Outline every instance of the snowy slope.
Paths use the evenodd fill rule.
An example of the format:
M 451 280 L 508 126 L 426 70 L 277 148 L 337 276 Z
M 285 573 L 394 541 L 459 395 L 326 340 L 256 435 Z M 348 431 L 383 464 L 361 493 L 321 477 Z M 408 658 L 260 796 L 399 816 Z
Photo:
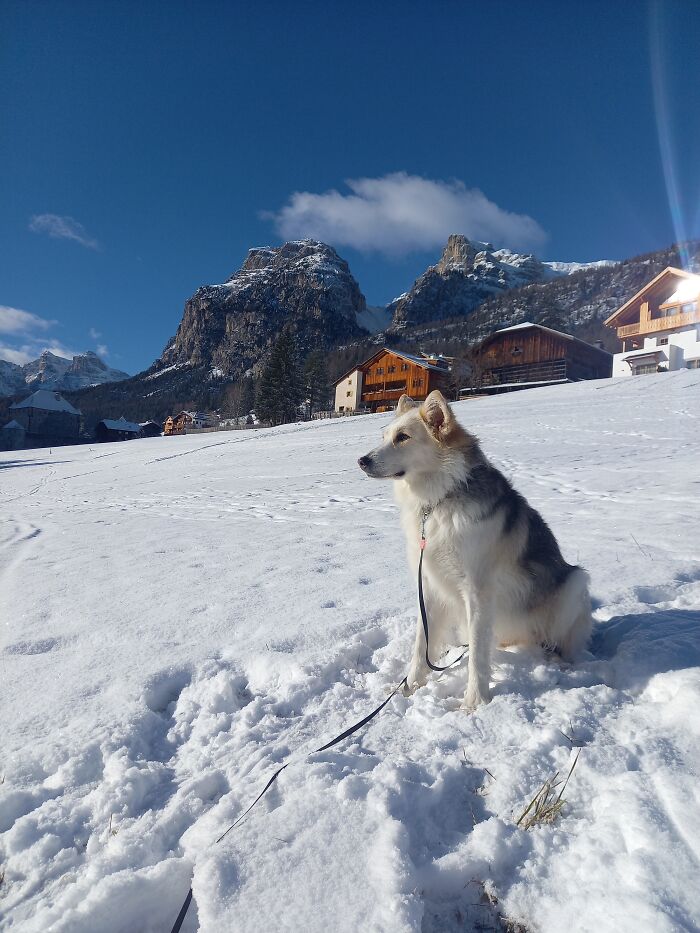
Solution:
M 500 914 L 542 933 L 695 930 L 700 924 L 699 732 L 700 674 L 700 547 L 698 540 L 700 372 L 686 372 L 536 390 L 458 404 L 458 414 L 481 438 L 486 450 L 551 522 L 567 558 L 590 569 L 599 623 L 591 660 L 571 670 L 536 652 L 498 651 L 494 701 L 470 716 L 458 709 L 466 672 L 448 672 L 408 699 L 397 697 L 360 735 L 285 772 L 253 812 L 218 845 L 213 842 L 255 797 L 276 766 L 328 740 L 381 701 L 405 672 L 413 635 L 415 582 L 408 573 L 390 486 L 367 479 L 354 464 L 376 442 L 386 414 L 273 429 L 0 454 L 0 500 L 4 517 L 0 554 L 1 675 L 0 855 L 5 875 L 0 890 L 0 929 L 27 933 L 169 931 L 191 882 L 194 897 L 184 931 L 427 931 L 501 930 Z M 570 767 L 574 746 L 582 750 L 558 821 L 526 832 L 514 823 L 544 778 Z

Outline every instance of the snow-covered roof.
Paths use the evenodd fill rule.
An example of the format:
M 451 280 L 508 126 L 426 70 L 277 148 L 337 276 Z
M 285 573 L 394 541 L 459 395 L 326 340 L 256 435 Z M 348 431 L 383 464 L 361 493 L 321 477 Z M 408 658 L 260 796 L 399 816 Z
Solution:
M 9 422 L 3 426 L 2 430 L 12 430 L 17 429 L 24 430 L 24 428 L 14 419 Z
M 522 322 L 522 323 L 499 329 L 495 331 L 484 340 L 483 343 L 488 341 L 497 334 L 501 334 L 507 332 L 522 330 L 534 327 L 568 340 L 583 344 L 592 349 L 610 355 L 608 351 L 601 347 L 589 343 L 574 336 L 534 322 Z
M 33 408 L 49 411 L 59 411 L 77 415 L 81 413 L 75 408 L 58 393 L 47 389 L 39 389 L 22 401 L 10 406 L 10 410 Z
M 104 425 L 107 429 L 117 431 L 133 433 L 140 433 L 141 427 L 139 424 L 128 422 L 123 416 L 117 420 L 103 419 L 100 423 Z

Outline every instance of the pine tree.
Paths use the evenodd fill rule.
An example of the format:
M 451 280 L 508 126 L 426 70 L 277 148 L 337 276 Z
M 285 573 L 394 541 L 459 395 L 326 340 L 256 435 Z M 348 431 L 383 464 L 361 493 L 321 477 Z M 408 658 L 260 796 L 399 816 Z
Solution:
M 264 368 L 260 380 L 256 405 L 256 412 L 259 418 L 265 421 L 269 421 L 274 425 L 297 420 L 299 414 L 298 409 L 303 396 L 303 385 L 294 342 L 292 336 L 283 332 L 273 347 L 268 361 Z
M 310 417 L 316 411 L 325 410 L 329 402 L 330 391 L 328 374 L 325 354 L 321 351 L 314 351 L 307 357 L 303 374 L 305 391 L 309 406 L 309 413 Z

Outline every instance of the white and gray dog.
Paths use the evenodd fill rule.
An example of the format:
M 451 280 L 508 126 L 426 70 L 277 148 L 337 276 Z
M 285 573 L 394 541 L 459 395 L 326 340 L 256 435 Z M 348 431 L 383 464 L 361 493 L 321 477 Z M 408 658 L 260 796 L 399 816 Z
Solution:
M 484 456 L 476 437 L 461 428 L 443 394 L 434 390 L 421 406 L 405 395 L 399 401 L 395 421 L 385 430 L 383 443 L 357 461 L 369 477 L 395 479 L 395 494 L 401 510 L 410 564 L 417 570 L 421 526 L 425 516 L 427 546 L 423 558 L 424 595 L 429 622 L 432 662 L 449 643 L 450 635 L 456 636 L 456 644 L 469 644 L 468 683 L 463 705 L 469 710 L 489 701 L 492 645 L 544 645 L 557 650 L 566 661 L 574 661 L 587 644 L 591 629 L 591 608 L 586 571 L 565 561 L 554 536 L 542 517 Z M 407 694 L 425 684 L 429 672 L 422 621 L 419 616 L 414 651 L 407 678 Z

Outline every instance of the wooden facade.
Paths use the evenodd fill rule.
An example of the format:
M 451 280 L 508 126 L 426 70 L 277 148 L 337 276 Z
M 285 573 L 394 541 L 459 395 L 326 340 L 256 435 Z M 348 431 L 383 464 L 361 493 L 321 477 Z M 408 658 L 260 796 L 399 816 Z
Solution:
M 569 335 L 538 324 L 526 323 L 497 331 L 485 339 L 472 351 L 472 368 L 471 385 L 464 393 L 483 391 L 496 392 L 549 384 L 609 377 L 612 371 L 612 355 L 601 348 L 590 345 Z
M 605 321 L 606 325 L 615 328 L 624 352 L 643 348 L 645 336 L 678 329 L 700 323 L 700 291 L 698 276 L 673 267 L 667 267 Z
M 186 411 L 181 411 L 176 415 L 168 417 L 165 422 L 163 433 L 167 436 L 179 435 L 184 434 L 187 428 L 192 426 L 193 422 L 193 414 Z
M 385 411 L 394 409 L 401 395 L 406 394 L 415 400 L 424 400 L 432 390 L 437 388 L 444 392 L 449 392 L 450 374 L 448 362 L 440 357 L 428 357 L 422 358 L 383 348 L 364 362 L 349 372 L 361 375 L 362 382 L 361 391 L 357 393 L 360 408 L 367 411 Z M 347 372 L 336 382 L 336 386 L 348 377 Z M 342 406 L 336 406 L 339 411 L 343 410 Z

